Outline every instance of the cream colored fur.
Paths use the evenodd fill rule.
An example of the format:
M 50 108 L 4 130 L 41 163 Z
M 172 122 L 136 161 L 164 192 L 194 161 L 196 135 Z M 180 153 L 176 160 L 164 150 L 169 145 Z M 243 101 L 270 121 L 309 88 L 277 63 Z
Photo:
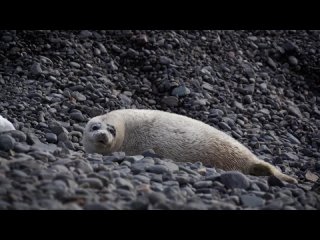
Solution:
M 219 130 L 200 121 L 181 115 L 155 110 L 124 109 L 126 110 L 116 110 L 101 116 L 94 117 L 88 122 L 84 134 L 83 143 L 86 152 L 106 154 L 117 151 L 123 151 L 129 155 L 141 154 L 145 150 L 150 149 L 154 149 L 156 153 L 163 156 L 177 161 L 194 162 L 199 161 L 206 165 L 212 166 L 226 170 L 236 170 L 241 171 L 246 174 L 259 175 L 274 175 L 285 181 L 296 183 L 295 179 L 282 173 L 275 167 L 268 163 L 257 158 L 250 150 L 233 138 Z M 105 132 L 108 139 L 108 144 L 97 144 L 95 140 L 95 136 L 99 131 Z M 106 129 L 105 124 L 113 125 L 116 129 L 116 137 L 114 138 Z M 90 126 L 94 123 L 102 123 L 102 128 L 97 131 L 90 131 Z

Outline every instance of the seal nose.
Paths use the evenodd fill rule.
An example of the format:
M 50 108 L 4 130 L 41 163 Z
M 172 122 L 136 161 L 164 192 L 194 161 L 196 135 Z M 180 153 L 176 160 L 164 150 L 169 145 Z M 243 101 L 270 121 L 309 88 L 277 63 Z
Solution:
M 107 135 L 104 133 L 98 133 L 96 137 L 96 141 L 100 143 L 105 144 L 108 142 Z

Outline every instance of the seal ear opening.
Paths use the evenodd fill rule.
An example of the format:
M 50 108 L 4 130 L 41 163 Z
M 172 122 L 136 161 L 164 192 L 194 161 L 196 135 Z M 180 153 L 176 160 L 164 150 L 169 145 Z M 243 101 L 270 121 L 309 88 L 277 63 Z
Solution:
M 256 163 L 252 165 L 249 169 L 249 174 L 255 176 L 268 176 L 273 175 L 273 171 L 272 170 L 269 166 L 259 163 Z

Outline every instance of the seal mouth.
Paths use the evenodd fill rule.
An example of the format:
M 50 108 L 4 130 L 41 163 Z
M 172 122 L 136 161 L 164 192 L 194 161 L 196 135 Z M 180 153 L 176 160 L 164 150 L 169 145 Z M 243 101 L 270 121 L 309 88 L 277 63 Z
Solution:
M 101 144 L 106 144 L 106 141 L 104 140 L 98 140 L 97 142 Z
M 95 142 L 99 144 L 106 145 L 108 143 L 108 139 L 106 134 L 104 133 L 100 133 L 96 135 L 96 139 L 95 139 L 96 141 Z

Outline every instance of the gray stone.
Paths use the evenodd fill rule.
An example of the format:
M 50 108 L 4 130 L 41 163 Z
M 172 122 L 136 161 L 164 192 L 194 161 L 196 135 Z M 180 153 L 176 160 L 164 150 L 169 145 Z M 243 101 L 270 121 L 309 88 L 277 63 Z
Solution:
M 72 67 L 79 68 L 81 67 L 79 63 L 74 62 L 70 62 L 70 66 Z
M 247 189 L 250 185 L 250 180 L 243 174 L 239 172 L 235 171 L 231 171 L 229 172 L 221 173 L 220 180 L 226 187 L 231 188 L 236 188 Z
M 57 122 L 53 122 L 49 124 L 49 127 L 52 132 L 58 136 L 59 136 L 59 134 L 63 133 L 68 134 L 68 130 L 59 123 Z M 60 140 L 59 137 L 58 139 Z
M 170 172 L 175 172 L 179 170 L 179 169 L 178 165 L 172 162 L 164 161 L 161 163 L 166 166 Z
M 299 160 L 299 156 L 298 156 L 294 153 L 287 152 L 282 155 L 287 159 L 288 159 L 292 161 L 298 161 Z
M 13 149 L 15 144 L 15 142 L 14 138 L 8 135 L 0 135 L 0 150 L 8 151 Z
M 92 32 L 91 32 L 87 30 L 83 30 L 80 32 L 80 36 L 83 38 L 88 38 L 92 36 Z
M 131 165 L 131 170 L 133 174 L 137 174 L 141 172 L 144 172 L 146 169 L 147 168 L 153 165 L 152 163 L 147 163 L 139 161 L 140 162 L 135 163 Z
M 174 88 L 171 93 L 172 96 L 181 97 L 191 94 L 189 93 L 191 92 L 190 89 L 185 86 L 180 86 L 175 88 Z
M 38 75 L 39 75 L 44 71 L 42 71 L 40 63 L 37 63 L 37 62 L 33 64 L 30 69 L 31 73 L 37 76 Z
M 13 149 L 15 152 L 22 153 L 28 152 L 30 150 L 30 146 L 28 145 L 17 142 L 14 144 L 14 149 Z
M 126 156 L 124 159 L 124 161 L 127 161 L 131 163 L 135 163 L 143 159 L 145 157 L 142 155 L 137 155 L 133 156 Z
M 296 137 L 289 133 L 287 133 L 287 136 L 290 142 L 294 144 L 299 144 L 300 146 L 301 143 Z
M 167 173 L 169 172 L 169 168 L 167 166 L 161 165 L 153 165 L 148 167 L 147 166 L 146 171 L 158 174 L 162 174 Z
M 81 121 L 85 121 L 85 119 L 81 112 L 73 112 L 71 113 L 70 114 L 70 118 L 76 121 L 83 122 Z
M 53 133 L 47 133 L 46 132 L 45 137 L 48 143 L 56 143 L 57 141 L 57 135 Z
M 97 178 L 87 178 L 82 180 L 81 179 L 80 184 L 86 186 L 93 188 L 99 189 L 103 188 L 103 184 L 101 180 Z
M 146 183 L 146 184 L 150 183 L 150 178 L 144 175 L 136 175 L 132 178 L 138 180 L 139 182 Z
M 200 200 L 198 201 L 194 201 L 186 204 L 183 208 L 185 210 L 207 210 L 208 208 L 208 206 Z
M 162 203 L 166 202 L 167 198 L 166 198 L 165 194 L 164 194 L 161 192 L 150 192 L 147 196 L 151 204 Z
M 290 64 L 296 66 L 294 65 L 298 65 L 298 61 L 296 57 L 292 56 L 290 56 L 289 55 L 288 60 Z
M 134 188 L 130 181 L 127 180 L 122 178 L 116 178 L 115 181 L 115 185 L 116 183 L 117 187 L 122 188 L 128 190 L 132 190 Z
M 247 95 L 243 98 L 243 102 L 246 104 L 251 104 L 252 102 L 252 96 L 251 95 Z
M 271 175 L 273 176 L 269 176 L 268 178 L 268 182 L 269 186 L 275 186 L 284 187 L 285 185 L 280 179 L 275 176 Z
M 264 108 L 262 109 L 261 109 L 258 111 L 266 115 L 270 115 L 270 111 L 268 109 Z
M 86 97 L 84 95 L 77 91 L 76 91 L 72 93 L 72 96 L 77 100 L 81 102 L 86 101 Z
M 212 181 L 197 181 L 199 182 L 196 182 L 192 185 L 196 188 L 207 188 L 212 186 Z
M 223 122 L 219 122 L 218 126 L 222 129 L 228 131 L 232 130 L 231 129 L 231 128 L 227 123 Z
M 17 130 L 12 130 L 6 133 L 10 135 L 17 141 L 20 142 L 25 142 L 27 138 L 26 134 L 24 132 Z
M 200 176 L 201 175 L 197 172 L 191 169 L 181 166 L 180 165 L 179 169 L 186 172 L 190 174 L 192 174 L 196 176 Z
M 211 84 L 207 83 L 203 83 L 202 86 L 202 88 L 208 90 L 209 91 L 213 91 L 214 89 L 214 88 Z
M 234 105 L 237 109 L 244 110 L 244 108 L 242 104 L 243 103 L 237 102 L 239 101 L 234 101 Z
M 165 65 L 169 65 L 172 61 L 171 59 L 165 56 L 160 56 L 159 61 L 160 63 Z
M 273 60 L 272 58 L 268 57 L 267 62 L 269 66 L 275 69 L 276 68 L 276 64 Z
M 302 114 L 299 108 L 300 107 L 298 107 L 294 105 L 290 105 L 288 108 L 288 112 L 293 115 L 300 118 L 303 118 Z
M 282 209 L 284 204 L 283 203 L 280 199 L 274 199 L 261 209 L 266 210 L 280 210 Z
M 252 194 L 245 194 L 240 196 L 240 199 L 242 203 L 245 207 L 250 207 L 254 208 L 263 206 L 265 202 L 265 200 L 259 197 Z
M 225 115 L 224 114 L 224 112 L 222 110 L 218 109 L 211 109 L 210 111 L 210 115 L 214 117 L 221 116 Z
M 173 96 L 167 96 L 163 98 L 162 101 L 165 104 L 171 107 L 174 107 L 178 106 L 179 103 L 179 99 L 177 97 Z
M 93 169 L 91 165 L 85 161 L 80 160 L 79 162 L 78 160 L 77 167 L 78 168 L 79 168 L 85 173 L 89 173 L 93 172 Z
M 211 206 L 208 208 L 211 210 L 234 210 L 238 208 L 233 204 L 222 201 L 212 200 L 211 202 Z

